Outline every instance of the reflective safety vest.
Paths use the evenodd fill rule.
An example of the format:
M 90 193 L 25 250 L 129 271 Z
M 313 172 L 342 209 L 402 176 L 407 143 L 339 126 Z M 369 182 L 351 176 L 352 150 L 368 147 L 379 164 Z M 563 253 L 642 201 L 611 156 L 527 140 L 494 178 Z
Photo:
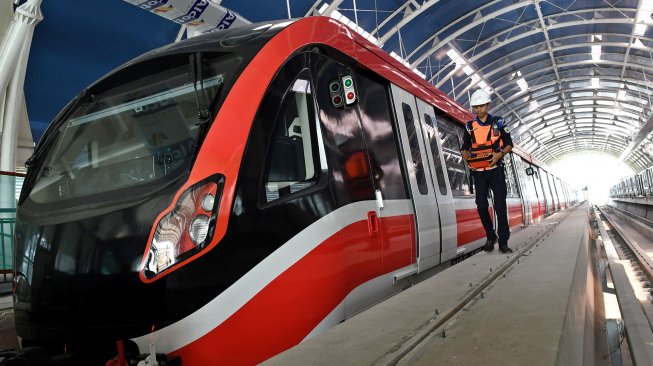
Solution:
M 490 124 L 484 126 L 480 124 L 475 120 L 468 122 L 466 125 L 467 130 L 471 137 L 471 150 L 470 159 L 466 161 L 472 170 L 486 170 L 493 167 L 489 164 L 492 158 L 492 153 L 500 151 L 503 146 L 503 142 L 501 138 L 501 131 L 498 123 L 501 118 L 493 116 Z

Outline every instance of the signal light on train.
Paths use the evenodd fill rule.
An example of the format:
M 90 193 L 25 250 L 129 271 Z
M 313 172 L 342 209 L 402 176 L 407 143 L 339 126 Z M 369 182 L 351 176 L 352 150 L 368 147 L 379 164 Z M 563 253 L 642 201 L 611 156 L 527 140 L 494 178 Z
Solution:
M 208 246 L 213 236 L 219 203 L 224 184 L 224 175 L 215 175 L 186 189 L 179 197 L 174 207 L 157 222 L 149 247 L 145 254 L 142 274 L 145 279 L 151 280 L 170 269 L 179 265 Z
M 346 97 L 345 102 L 347 106 L 354 104 L 357 100 L 357 96 L 353 79 L 352 75 L 346 75 L 341 77 L 342 83 L 344 87 L 344 93 Z
M 331 101 L 334 108 L 342 108 L 344 104 L 343 100 L 344 98 L 342 92 L 342 88 L 340 83 L 340 79 L 334 79 L 329 84 L 329 89 Z

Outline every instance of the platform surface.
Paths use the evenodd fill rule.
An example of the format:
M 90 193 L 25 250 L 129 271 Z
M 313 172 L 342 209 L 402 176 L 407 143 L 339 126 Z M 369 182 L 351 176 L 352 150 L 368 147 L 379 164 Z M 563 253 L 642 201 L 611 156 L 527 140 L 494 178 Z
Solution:
M 463 298 L 501 266 L 518 254 L 507 255 L 496 252 L 478 254 L 460 263 L 321 334 L 267 361 L 266 365 L 378 365 L 393 364 L 422 365 L 552 365 L 557 363 L 578 361 L 577 351 L 566 349 L 572 347 L 580 347 L 601 354 L 601 342 L 570 339 L 570 330 L 586 328 L 584 316 L 593 312 L 592 306 L 578 300 L 585 288 L 579 289 L 572 286 L 574 276 L 578 277 L 576 262 L 582 245 L 587 245 L 587 204 L 572 211 L 556 213 L 542 222 L 517 231 L 510 239 L 510 247 L 520 250 L 549 228 L 553 230 L 500 277 L 452 318 L 435 330 L 430 326 L 451 309 Z M 598 365 L 608 365 L 609 361 L 598 358 L 591 363 Z

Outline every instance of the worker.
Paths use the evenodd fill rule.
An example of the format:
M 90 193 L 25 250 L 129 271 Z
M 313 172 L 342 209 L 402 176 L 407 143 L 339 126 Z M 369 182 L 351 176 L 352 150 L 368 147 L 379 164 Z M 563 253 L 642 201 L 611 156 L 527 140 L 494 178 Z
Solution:
M 512 140 L 505 126 L 503 117 L 493 116 L 488 113 L 491 100 L 489 93 L 481 89 L 474 92 L 470 101 L 471 106 L 476 118 L 466 124 L 466 132 L 463 136 L 463 143 L 461 149 L 463 157 L 470 168 L 475 190 L 477 210 L 486 233 L 487 240 L 483 248 L 486 252 L 492 251 L 498 238 L 500 252 L 505 253 L 513 253 L 512 249 L 507 246 L 510 233 L 508 221 L 506 200 L 507 190 L 503 159 L 512 149 Z M 493 192 L 494 209 L 497 215 L 497 233 L 495 233 L 488 208 L 488 190 Z

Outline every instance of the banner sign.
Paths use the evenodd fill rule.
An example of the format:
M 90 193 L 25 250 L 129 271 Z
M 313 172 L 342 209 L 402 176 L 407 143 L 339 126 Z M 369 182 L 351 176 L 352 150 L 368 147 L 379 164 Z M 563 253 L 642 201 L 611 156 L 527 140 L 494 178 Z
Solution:
M 161 16 L 177 23 L 188 27 L 188 37 L 214 31 L 228 29 L 252 23 L 240 15 L 220 5 L 222 0 L 123 0 L 133 5 Z

